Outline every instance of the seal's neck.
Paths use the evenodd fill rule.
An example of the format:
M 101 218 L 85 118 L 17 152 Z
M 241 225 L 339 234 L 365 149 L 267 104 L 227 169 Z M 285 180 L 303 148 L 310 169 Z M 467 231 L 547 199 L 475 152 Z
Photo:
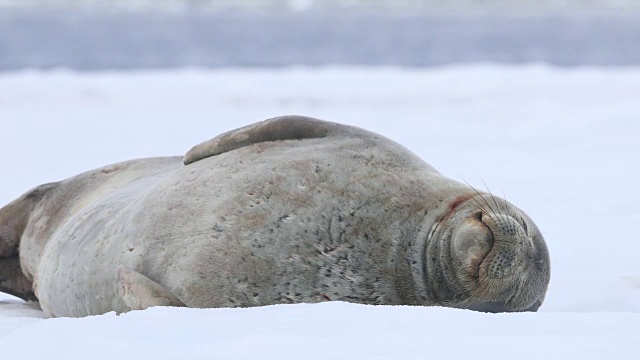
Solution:
M 444 305 L 442 295 L 450 291 L 447 284 L 451 283 L 446 271 L 446 266 L 440 263 L 443 259 L 440 252 L 442 250 L 435 234 L 441 229 L 441 225 L 459 205 L 463 203 L 472 196 L 467 193 L 454 193 L 442 200 L 435 208 L 425 213 L 423 218 L 410 245 L 411 250 L 408 255 L 411 265 L 411 273 L 417 301 L 417 305 L 431 306 L 436 305 Z

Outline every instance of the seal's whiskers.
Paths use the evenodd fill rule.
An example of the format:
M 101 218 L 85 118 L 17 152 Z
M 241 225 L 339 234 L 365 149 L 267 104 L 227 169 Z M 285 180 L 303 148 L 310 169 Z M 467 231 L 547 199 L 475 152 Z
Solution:
M 503 216 L 507 216 L 501 213 L 500 207 L 497 202 L 494 195 L 493 194 L 488 187 L 484 180 L 481 177 L 481 180 L 489 193 L 491 197 L 491 198 L 496 206 L 498 213 Z M 505 209 L 505 213 L 507 211 L 506 207 Z
M 482 199 L 484 200 L 484 202 L 487 206 L 490 211 L 484 211 L 487 215 L 491 215 L 492 213 L 495 217 L 496 215 L 495 211 L 490 204 L 482 195 L 476 188 L 471 185 L 464 179 L 463 180 L 467 185 L 473 189 L 476 194 Z M 479 202 L 475 197 L 472 197 L 478 204 Z

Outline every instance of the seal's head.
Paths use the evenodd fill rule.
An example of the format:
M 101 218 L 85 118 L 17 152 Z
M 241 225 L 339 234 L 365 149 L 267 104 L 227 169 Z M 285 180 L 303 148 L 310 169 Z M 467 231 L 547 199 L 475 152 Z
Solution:
M 519 209 L 503 200 L 483 193 L 472 196 L 462 197 L 451 204 L 447 213 L 434 224 L 428 238 L 426 252 L 426 264 L 427 280 L 434 290 L 432 295 L 441 305 L 490 312 L 536 311 L 544 300 L 550 276 L 550 267 L 548 251 L 542 235 L 531 219 Z

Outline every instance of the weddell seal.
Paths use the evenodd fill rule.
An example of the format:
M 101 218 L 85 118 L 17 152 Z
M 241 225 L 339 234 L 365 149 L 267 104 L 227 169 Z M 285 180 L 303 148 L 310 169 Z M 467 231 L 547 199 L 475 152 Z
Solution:
M 544 299 L 550 276 L 548 251 L 540 232 L 529 217 L 510 203 L 447 178 L 400 145 L 380 135 L 354 127 L 298 116 L 283 116 L 231 131 L 194 147 L 185 156 L 134 160 L 90 171 L 63 181 L 39 186 L 0 209 L 0 290 L 25 299 L 37 299 L 48 316 L 83 316 L 166 305 L 200 308 L 257 306 L 292 303 L 313 303 L 332 300 L 369 304 L 444 306 L 492 312 L 536 311 Z

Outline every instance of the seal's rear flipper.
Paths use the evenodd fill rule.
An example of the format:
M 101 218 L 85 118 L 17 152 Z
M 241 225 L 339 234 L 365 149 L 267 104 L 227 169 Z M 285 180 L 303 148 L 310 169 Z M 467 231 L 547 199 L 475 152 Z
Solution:
M 234 130 L 220 135 L 193 147 L 184 157 L 183 161 L 185 165 L 213 156 L 236 149 L 258 143 L 282 140 L 298 140 L 316 138 L 320 138 L 337 135 L 357 137 L 369 137 L 374 138 L 378 135 L 358 128 L 301 116 L 290 115 L 273 118 Z
M 16 256 L 18 252 L 20 241 L 34 209 L 49 193 L 57 187 L 59 183 L 48 183 L 32 189 L 15 200 L 0 209 L 0 257 L 9 257 Z
M 4 292 L 28 301 L 36 301 L 38 300 L 33 291 L 32 283 L 24 274 L 20 266 L 19 257 L 17 256 L 0 258 L 0 292 Z
M 31 275 L 23 271 L 25 267 L 20 261 L 20 249 L 22 238 L 28 223 L 30 222 L 34 211 L 44 199 L 57 188 L 59 183 L 49 183 L 37 187 L 29 191 L 5 206 L 0 208 L 0 291 L 19 297 L 25 300 L 37 300 L 33 288 Z
M 153 281 L 147 277 L 137 272 L 125 267 L 120 267 L 118 271 L 118 282 L 120 295 L 127 307 L 133 310 L 141 310 L 155 306 L 168 306 L 183 307 L 186 305 L 172 294 L 163 286 Z

